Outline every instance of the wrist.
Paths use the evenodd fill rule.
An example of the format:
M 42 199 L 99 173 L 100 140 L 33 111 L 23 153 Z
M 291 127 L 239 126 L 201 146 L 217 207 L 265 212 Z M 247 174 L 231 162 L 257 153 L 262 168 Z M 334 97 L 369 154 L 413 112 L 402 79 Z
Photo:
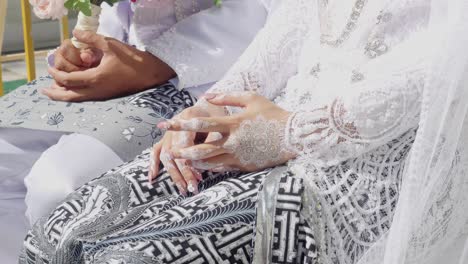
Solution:
M 288 116 L 285 123 L 284 132 L 284 144 L 285 148 L 288 152 L 292 153 L 296 156 L 298 156 L 302 151 L 302 149 L 296 137 L 294 128 L 292 128 L 296 125 L 295 123 L 296 115 L 299 113 L 295 112 L 291 112 Z
M 176 76 L 176 72 L 167 64 L 163 61 L 157 57 L 151 54 L 152 53 L 144 52 L 151 58 L 151 62 L 149 65 L 145 65 L 144 68 L 149 67 L 149 69 L 154 69 L 150 77 L 149 84 L 148 86 L 160 85 L 165 83 Z
M 283 137 L 282 142 L 284 149 L 283 153 L 283 157 L 288 161 L 297 157 L 299 154 L 296 149 L 291 148 L 289 144 L 289 138 L 288 138 L 290 135 L 289 131 L 290 131 L 289 127 L 291 123 L 291 121 L 294 117 L 295 113 L 286 111 L 284 111 L 284 112 L 280 114 L 279 119 L 282 122 L 283 126 Z

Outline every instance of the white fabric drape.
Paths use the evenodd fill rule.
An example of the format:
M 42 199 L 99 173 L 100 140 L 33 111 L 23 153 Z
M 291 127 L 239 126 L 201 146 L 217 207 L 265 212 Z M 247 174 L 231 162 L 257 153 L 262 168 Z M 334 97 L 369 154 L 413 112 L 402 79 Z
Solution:
M 16 263 L 21 248 L 22 242 L 26 234 L 29 227 L 25 214 L 26 206 L 24 200 L 26 189 L 24 185 L 24 179 L 28 174 L 32 165 L 40 158 L 42 152 L 58 141 L 62 135 L 62 133 L 44 131 L 38 131 L 33 134 L 31 130 L 23 129 L 10 129 L 0 128 L 0 237 L 3 238 L 0 242 L 0 263 Z
M 299 158 L 289 163 L 290 170 L 305 181 L 305 207 L 311 207 L 305 218 L 312 223 L 318 250 L 319 263 L 401 264 L 424 263 L 462 263 L 466 259 L 465 236 L 468 208 L 466 171 L 467 167 L 467 133 L 463 132 L 468 103 L 467 84 L 468 43 L 467 24 L 462 18 L 467 10 L 465 1 L 425 0 L 357 0 L 352 8 L 347 1 L 318 0 L 318 6 L 316 1 L 284 1 L 271 12 L 267 23 L 241 58 L 221 81 L 212 88 L 211 92 L 226 92 L 252 90 L 275 101 L 280 106 L 296 114 L 288 124 L 286 137 L 301 151 Z M 408 156 L 401 154 L 387 157 L 401 150 L 412 148 Z M 349 9 L 355 10 L 348 20 Z M 417 138 L 413 146 L 413 136 Z
M 468 53 L 465 49 L 468 45 L 468 25 L 463 17 L 468 11 L 468 2 L 461 0 L 432 0 L 431 9 L 431 34 L 437 35 L 440 42 L 435 52 L 432 70 L 426 82 L 423 97 L 420 124 L 408 166 L 402 180 L 402 187 L 393 223 L 387 236 L 374 246 L 359 263 L 364 264 L 376 263 L 395 264 L 425 263 L 430 264 L 443 263 L 464 264 L 468 263 L 468 241 L 467 237 L 468 209 L 468 157 L 467 153 L 468 133 L 468 120 L 466 119 L 468 110 Z

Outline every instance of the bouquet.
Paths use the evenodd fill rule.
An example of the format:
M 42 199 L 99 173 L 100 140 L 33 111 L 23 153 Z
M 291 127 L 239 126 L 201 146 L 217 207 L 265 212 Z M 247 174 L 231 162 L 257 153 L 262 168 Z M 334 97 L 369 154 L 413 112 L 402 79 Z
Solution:
M 75 29 L 97 32 L 99 25 L 99 18 L 101 11 L 100 5 L 104 2 L 111 5 L 124 0 L 30 0 L 30 4 L 32 5 L 34 12 L 40 19 L 59 19 L 68 14 L 68 10 L 75 10 L 79 12 L 78 19 Z M 88 46 L 80 42 L 73 38 L 72 42 L 76 48 L 85 48 Z M 137 0 L 132 0 L 130 1 L 134 2 Z
M 33 8 L 35 14 L 42 19 L 59 19 L 68 14 L 68 10 L 74 10 L 79 11 L 78 20 L 75 29 L 97 32 L 99 25 L 99 18 L 101 11 L 100 7 L 102 3 L 106 3 L 112 6 L 114 4 L 120 1 L 129 1 L 127 0 L 29 0 L 29 1 Z M 78 48 L 86 48 L 86 45 L 72 38 L 73 45 Z M 219 6 L 222 0 L 214 0 L 215 4 Z M 135 2 L 138 0 L 131 0 L 131 2 Z

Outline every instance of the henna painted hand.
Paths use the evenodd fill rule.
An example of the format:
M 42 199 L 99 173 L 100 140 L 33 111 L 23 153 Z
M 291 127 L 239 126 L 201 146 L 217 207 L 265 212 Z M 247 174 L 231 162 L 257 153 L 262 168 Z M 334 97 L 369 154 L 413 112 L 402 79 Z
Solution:
M 159 165 L 162 163 L 174 182 L 181 194 L 185 195 L 189 192 L 198 194 L 198 183 L 202 180 L 202 176 L 199 170 L 192 168 L 190 160 L 182 158 L 175 159 L 172 154 L 173 150 L 181 149 L 193 146 L 197 141 L 204 142 L 209 142 L 219 140 L 222 136 L 218 133 L 200 133 L 189 131 L 167 131 L 162 140 L 155 144 L 151 153 L 149 175 L 149 181 L 152 182 L 159 173 Z M 224 115 L 225 113 L 222 108 L 209 104 L 205 100 L 200 100 L 196 105 L 185 110 L 173 119 L 187 119 L 199 117 L 208 117 Z M 158 127 L 162 129 L 166 129 L 163 125 Z
M 284 131 L 290 113 L 277 106 L 266 98 L 250 92 L 246 92 L 236 95 L 211 94 L 205 95 L 206 100 L 214 105 L 243 107 L 244 111 L 236 115 L 221 117 L 200 117 L 171 120 L 160 125 L 172 131 L 191 131 L 199 133 L 218 132 L 222 134 L 223 138 L 213 142 L 200 144 L 190 147 L 172 151 L 172 157 L 190 160 L 194 168 L 202 170 L 209 170 L 217 172 L 238 170 L 251 172 L 282 164 L 295 157 L 295 155 L 287 151 L 284 145 Z

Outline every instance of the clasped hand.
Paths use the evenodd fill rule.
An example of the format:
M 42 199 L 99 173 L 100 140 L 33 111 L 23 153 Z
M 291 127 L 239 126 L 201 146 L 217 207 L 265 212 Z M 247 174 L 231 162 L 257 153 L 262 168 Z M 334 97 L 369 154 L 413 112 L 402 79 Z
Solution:
M 252 172 L 282 164 L 295 157 L 293 153 L 287 151 L 284 142 L 285 127 L 290 113 L 279 107 L 266 98 L 251 92 L 227 95 L 223 94 L 208 94 L 203 98 L 211 104 L 220 107 L 229 106 L 240 107 L 244 110 L 239 113 L 228 116 L 213 116 L 207 111 L 197 105 L 184 111 L 176 118 L 159 124 L 158 127 L 169 130 L 163 139 L 154 146 L 152 157 L 152 165 L 150 169 L 150 182 L 158 173 L 160 161 L 162 162 L 180 192 L 184 194 L 188 191 L 194 193 L 198 193 L 198 182 L 202 180 L 199 171 L 211 171 L 215 172 L 236 171 Z
M 51 87 L 41 90 L 45 95 L 54 100 L 75 102 L 95 100 L 104 100 L 139 92 L 165 82 L 175 76 L 175 72 L 166 64 L 148 52 L 141 51 L 120 41 L 87 31 L 74 30 L 74 36 L 81 42 L 87 44 L 91 47 L 83 50 L 75 48 L 68 39 L 54 52 L 55 58 L 54 66 L 47 69 L 55 81 Z

